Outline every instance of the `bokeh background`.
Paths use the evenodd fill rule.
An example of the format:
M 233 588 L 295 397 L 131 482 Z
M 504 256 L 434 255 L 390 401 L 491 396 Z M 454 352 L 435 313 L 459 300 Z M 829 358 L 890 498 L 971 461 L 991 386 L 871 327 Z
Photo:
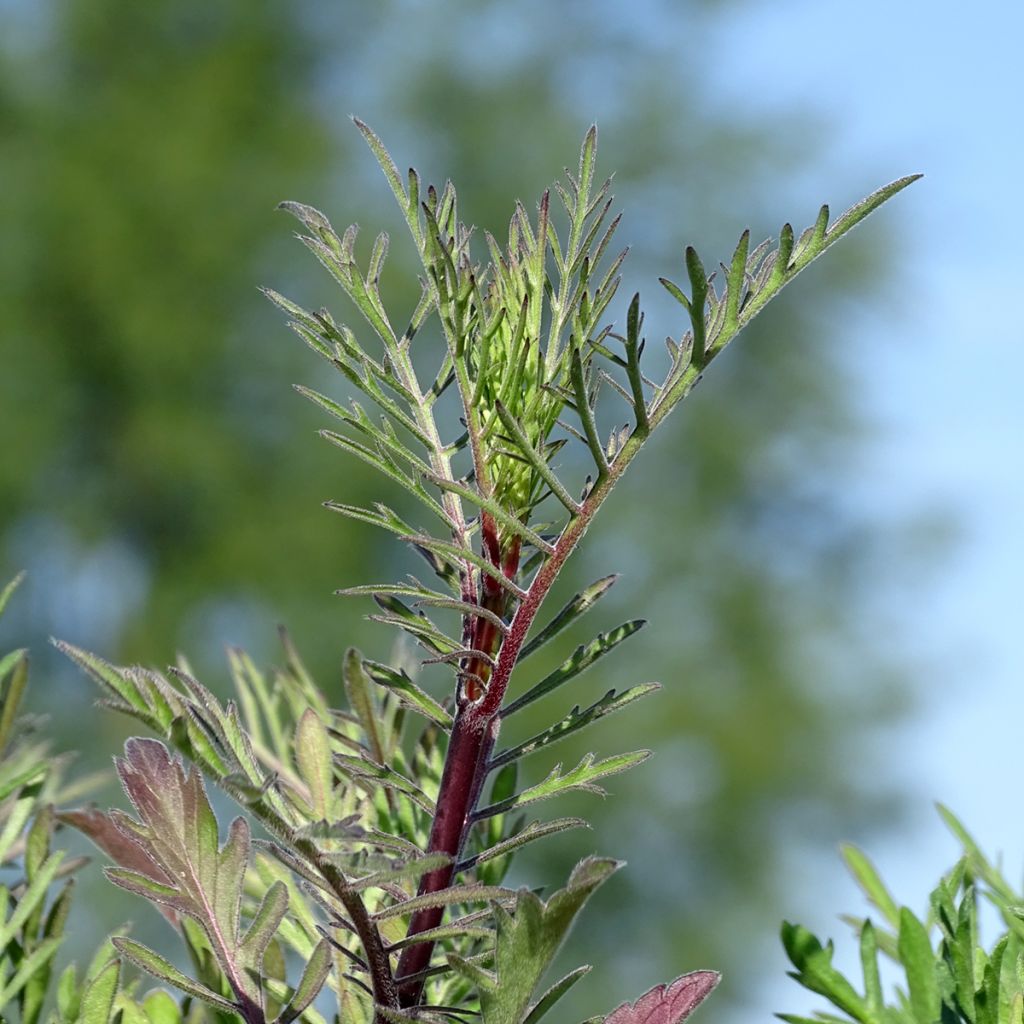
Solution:
M 408 304 L 411 261 L 384 183 L 347 115 L 372 123 L 397 158 L 434 181 L 455 177 L 466 219 L 500 232 L 516 197 L 532 202 L 575 156 L 588 123 L 600 123 L 600 171 L 615 171 L 623 240 L 634 247 L 621 295 L 642 290 L 652 337 L 681 330 L 677 313 L 658 293 L 657 274 L 680 277 L 682 246 L 693 241 L 708 261 L 727 257 L 744 226 L 760 237 L 810 222 L 823 199 L 837 212 L 887 180 L 917 170 L 928 175 L 802 277 L 720 361 L 622 486 L 571 569 L 565 589 L 618 569 L 624 577 L 563 651 L 629 616 L 650 618 L 649 629 L 578 683 L 579 699 L 613 686 L 659 678 L 665 692 L 583 739 L 605 752 L 652 745 L 656 760 L 612 784 L 613 798 L 571 807 L 594 817 L 595 833 L 546 848 L 524 871 L 552 885 L 590 848 L 630 861 L 577 930 L 571 956 L 600 966 L 565 1007 L 565 1020 L 601 1012 L 686 968 L 719 966 L 727 979 L 707 1014 L 731 1022 L 814 1005 L 786 979 L 776 928 L 784 915 L 840 937 L 844 963 L 855 959 L 837 914 L 860 906 L 835 853 L 840 839 L 866 845 L 905 902 L 917 905 L 955 852 L 930 808 L 941 797 L 1013 865 L 1024 853 L 1015 774 L 1021 715 L 1022 355 L 1019 301 L 1022 5 L 980 0 L 969 9 L 938 3 L 609 0 L 377 0 L 373 4 L 247 0 L 0 0 L 0 570 L 30 572 L 0 640 L 34 647 L 34 704 L 84 771 L 108 765 L 125 725 L 92 709 L 92 689 L 45 644 L 52 633 L 114 659 L 163 666 L 184 650 L 206 683 L 225 693 L 224 645 L 238 643 L 269 664 L 283 622 L 326 687 L 336 687 L 340 654 L 351 642 L 383 658 L 391 638 L 331 593 L 404 564 L 388 540 L 321 510 L 326 497 L 361 503 L 385 493 L 380 483 L 313 436 L 321 417 L 289 388 L 297 380 L 345 395 L 257 292 L 259 283 L 352 316 L 274 208 L 281 198 L 312 202 L 335 220 L 393 231 L 387 297 Z M 92 867 L 72 956 L 128 915 L 152 942 L 168 939 L 154 913 L 116 898 Z

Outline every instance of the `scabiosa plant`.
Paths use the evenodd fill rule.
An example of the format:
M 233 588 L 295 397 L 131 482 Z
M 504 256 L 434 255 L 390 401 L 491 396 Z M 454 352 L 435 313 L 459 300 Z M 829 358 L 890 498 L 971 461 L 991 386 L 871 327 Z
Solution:
M 329 509 L 390 532 L 418 553 L 437 582 L 408 579 L 347 587 L 342 593 L 373 599 L 375 618 L 412 636 L 431 662 L 451 670 L 448 691 L 438 697 L 419 685 L 411 666 L 385 665 L 350 649 L 343 659 L 348 708 L 332 707 L 284 636 L 286 666 L 268 679 L 240 650 L 230 657 L 237 699 L 223 706 L 182 662 L 167 674 L 114 667 L 78 649 L 64 647 L 104 687 L 108 704 L 142 721 L 161 738 L 131 740 L 117 768 L 137 815 L 84 811 L 67 815 L 119 863 L 107 872 L 113 883 L 151 899 L 180 928 L 195 969 L 188 977 L 163 956 L 122 935 L 112 940 L 122 956 L 187 994 L 178 1011 L 240 1016 L 247 1024 L 321 1022 L 328 1011 L 342 1024 L 480 1018 L 487 1024 L 535 1024 L 590 969 L 583 966 L 541 990 L 545 973 L 584 903 L 621 865 L 591 856 L 549 897 L 503 885 L 514 852 L 549 835 L 586 825 L 580 818 L 530 819 L 534 806 L 571 790 L 602 792 L 601 781 L 646 760 L 646 750 L 595 757 L 520 782 L 521 762 L 659 688 L 653 683 L 610 691 L 585 708 L 574 707 L 538 734 L 501 744 L 503 728 L 518 712 L 565 685 L 641 628 L 637 619 L 599 635 L 539 680 L 523 664 L 603 596 L 615 577 L 600 579 L 549 616 L 545 602 L 562 569 L 632 460 L 732 338 L 808 264 L 915 177 L 893 181 L 831 223 L 827 206 L 799 237 L 785 224 L 776 246 L 742 237 L 718 284 L 691 247 L 684 254 L 688 291 L 666 278 L 661 282 L 682 308 L 685 328 L 667 342 L 666 370 L 653 378 L 647 368 L 639 294 L 632 297 L 617 328 L 610 314 L 626 252 L 612 247 L 620 217 L 611 215 L 610 182 L 595 177 L 597 130 L 586 133 L 576 171 L 543 195 L 534 213 L 516 204 L 505 242 L 485 233 L 483 258 L 459 215 L 455 186 L 424 187 L 414 169 L 403 176 L 374 132 L 356 120 L 399 205 L 422 267 L 420 298 L 407 324 L 395 324 L 379 293 L 389 240 L 378 234 L 365 260 L 356 255 L 357 227 L 337 233 L 324 213 L 296 202 L 282 204 L 303 226 L 302 240 L 337 282 L 365 323 L 358 333 L 325 310 L 309 312 L 273 290 L 267 292 L 299 335 L 376 408 L 299 388 L 340 424 L 322 436 L 409 494 L 418 515 L 330 500 Z M 718 983 L 715 972 L 696 970 L 596 1019 L 611 1024 L 679 1024 Z M 201 776 L 212 779 L 243 806 L 223 845 Z M 566 446 L 577 446 L 590 465 L 581 471 Z M 267 833 L 253 838 L 250 817 Z

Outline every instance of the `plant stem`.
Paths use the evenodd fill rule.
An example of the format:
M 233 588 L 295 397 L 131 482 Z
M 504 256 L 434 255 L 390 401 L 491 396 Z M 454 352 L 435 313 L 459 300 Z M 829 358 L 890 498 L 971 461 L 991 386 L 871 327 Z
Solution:
M 499 649 L 497 662 L 483 697 L 477 701 L 465 700 L 459 707 L 454 722 L 437 800 L 437 809 L 428 846 L 428 853 L 443 852 L 452 856 L 452 863 L 424 876 L 419 889 L 420 894 L 438 892 L 448 887 L 467 837 L 473 814 L 487 775 L 487 763 L 500 729 L 500 710 L 515 664 L 535 617 L 565 563 L 585 533 L 593 517 L 646 438 L 648 431 L 637 430 L 582 504 L 578 515 L 572 517 L 560 536 L 552 554 L 538 572 L 513 617 L 510 628 Z M 428 967 L 435 944 L 429 940 L 404 948 L 395 974 L 402 1006 L 418 1004 L 424 984 L 423 979 L 403 984 L 402 979 L 419 974 Z M 443 907 L 421 909 L 413 915 L 408 934 L 412 936 L 437 926 L 443 917 Z M 670 410 L 665 407 L 660 420 Z
M 419 887 L 420 895 L 442 891 L 450 885 L 472 822 L 472 815 L 488 774 L 488 760 L 500 730 L 500 710 L 517 660 L 534 620 L 566 561 L 578 545 L 597 512 L 650 435 L 692 389 L 704 368 L 692 364 L 681 371 L 650 406 L 615 459 L 602 467 L 595 485 L 565 527 L 550 554 L 533 579 L 513 617 L 508 632 L 501 643 L 493 672 L 488 670 L 488 687 L 479 701 L 461 700 L 453 726 L 436 804 L 437 809 L 428 845 L 427 853 L 443 852 L 452 856 L 452 863 L 424 876 Z M 395 975 L 401 1006 L 408 1007 L 419 1003 L 425 983 L 421 973 L 429 966 L 435 942 L 429 940 L 404 947 Z M 417 911 L 410 920 L 409 937 L 440 925 L 444 911 L 441 906 Z M 419 980 L 401 981 L 419 974 Z
M 291 847 L 321 874 L 345 909 L 363 947 L 370 974 L 375 1003 L 390 1009 L 397 1009 L 399 1005 L 398 991 L 391 968 L 388 953 L 377 926 L 371 918 L 359 892 L 351 888 L 343 872 L 329 861 L 322 857 L 315 843 L 308 839 L 291 836 L 289 840 Z M 268 819 L 258 804 L 252 807 L 255 816 L 268 823 Z M 374 1016 L 374 1024 L 388 1024 L 385 1017 L 379 1013 Z

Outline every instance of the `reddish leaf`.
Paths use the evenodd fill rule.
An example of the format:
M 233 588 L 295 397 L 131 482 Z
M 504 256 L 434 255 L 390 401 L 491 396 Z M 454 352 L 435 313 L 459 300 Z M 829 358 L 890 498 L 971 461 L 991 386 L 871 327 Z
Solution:
M 118 828 L 109 815 L 95 808 L 60 811 L 57 816 L 60 821 L 77 829 L 85 835 L 118 865 L 138 872 L 158 882 L 166 884 L 171 881 L 166 874 L 148 855 L 137 841 Z M 178 915 L 168 907 L 158 904 L 157 908 L 173 925 L 177 923 Z
M 670 984 L 656 986 L 633 1003 L 624 1003 L 605 1018 L 604 1024 L 678 1024 L 687 1019 L 694 1010 L 710 993 L 717 985 L 720 979 L 720 973 L 705 970 L 692 972 L 682 976 Z

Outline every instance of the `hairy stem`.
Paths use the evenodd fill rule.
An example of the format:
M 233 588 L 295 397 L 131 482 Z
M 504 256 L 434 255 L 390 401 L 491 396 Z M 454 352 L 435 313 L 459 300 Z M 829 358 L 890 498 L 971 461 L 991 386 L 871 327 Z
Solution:
M 498 651 L 497 662 L 481 700 L 463 702 L 456 715 L 437 799 L 437 808 L 427 852 L 443 852 L 452 856 L 452 863 L 423 877 L 419 893 L 439 892 L 450 885 L 472 821 L 472 815 L 486 779 L 488 760 L 501 726 L 499 713 L 512 673 L 531 626 L 567 559 L 574 551 L 596 513 L 646 439 L 650 429 L 637 429 L 560 535 L 553 553 L 539 570 L 514 615 L 509 630 Z M 402 982 L 428 968 L 435 944 L 430 940 L 405 947 L 395 973 L 402 1006 L 416 1005 L 422 996 L 423 980 Z M 412 918 L 408 934 L 413 936 L 441 924 L 443 907 L 421 909 Z M 672 404 L 666 403 L 658 417 L 652 417 L 652 426 L 669 413 Z
M 292 836 L 289 841 L 294 850 L 319 872 L 344 907 L 363 947 L 370 974 L 375 1003 L 391 1009 L 397 1009 L 399 1005 L 398 991 L 391 968 L 388 953 L 378 928 L 371 918 L 360 894 L 351 888 L 343 872 L 330 862 L 321 857 L 319 849 L 311 840 Z M 257 804 L 250 807 L 255 816 L 268 823 L 268 816 L 260 813 L 261 807 Z M 374 1024 L 387 1024 L 386 1018 L 379 1013 L 374 1016 Z

